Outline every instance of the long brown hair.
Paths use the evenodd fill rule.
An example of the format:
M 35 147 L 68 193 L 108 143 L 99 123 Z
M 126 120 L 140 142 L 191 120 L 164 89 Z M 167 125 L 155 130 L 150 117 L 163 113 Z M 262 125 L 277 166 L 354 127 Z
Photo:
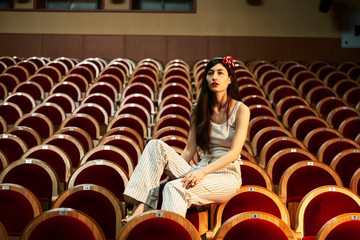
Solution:
M 198 147 L 205 152 L 211 153 L 210 148 L 210 131 L 211 133 L 210 122 L 211 116 L 213 113 L 213 107 L 215 106 L 216 102 L 213 92 L 209 89 L 206 78 L 208 71 L 214 66 L 220 62 L 227 70 L 229 76 L 231 76 L 231 83 L 227 89 L 227 94 L 228 96 L 226 106 L 227 118 L 228 120 L 231 99 L 234 99 L 240 101 L 240 96 L 234 67 L 230 68 L 230 65 L 223 63 L 223 58 L 214 58 L 208 62 L 205 68 L 202 83 L 201 91 L 199 95 L 197 103 L 194 107 L 192 113 L 191 120 L 191 124 L 195 124 L 196 136 L 196 143 Z

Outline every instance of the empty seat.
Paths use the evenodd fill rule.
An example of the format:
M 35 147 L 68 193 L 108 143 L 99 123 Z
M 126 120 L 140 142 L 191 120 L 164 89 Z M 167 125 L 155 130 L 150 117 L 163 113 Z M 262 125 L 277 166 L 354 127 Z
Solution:
M 141 151 L 144 149 L 144 141 L 142 136 L 135 130 L 131 127 L 116 127 L 109 130 L 103 135 L 102 139 L 104 139 L 110 136 L 117 135 L 126 136 L 130 138 L 135 141 L 138 146 L 140 147 Z
M 350 139 L 346 138 L 333 138 L 324 142 L 319 149 L 318 154 L 317 152 L 318 159 L 319 161 L 324 163 L 328 165 L 330 165 L 332 161 L 336 155 L 344 150 L 350 149 L 353 148 L 359 148 L 360 150 L 360 146 L 354 141 Z
M 352 80 L 348 79 L 343 79 L 335 84 L 333 88 L 335 90 L 339 97 L 344 97 L 344 95 L 349 89 L 358 87 L 359 89 L 360 85 L 358 83 Z
M 262 149 L 267 142 L 276 137 L 282 136 L 285 137 L 293 137 L 291 133 L 287 130 L 285 128 L 281 127 L 269 126 L 271 127 L 266 127 L 257 132 L 254 137 L 251 143 L 254 153 L 255 156 L 259 156 Z
M 88 89 L 89 88 L 89 84 L 85 77 L 79 74 L 70 74 L 61 79 L 61 82 L 69 82 L 73 83 L 80 89 L 81 93 L 85 93 Z
M 96 119 L 91 116 L 87 114 L 73 114 L 65 119 L 60 126 L 60 129 L 64 127 L 78 127 L 84 130 L 90 135 L 93 140 L 99 140 L 100 136 L 100 128 L 99 124 Z
M 264 85 L 264 91 L 268 96 L 272 91 L 272 90 L 279 86 L 283 86 L 285 85 L 289 86 L 293 86 L 293 85 L 289 79 L 280 77 L 276 77 L 271 79 Z
M 342 138 L 343 136 L 337 131 L 331 128 L 316 128 L 310 132 L 306 135 L 303 141 L 304 144 L 312 154 L 316 155 L 322 144 L 328 140 L 334 138 Z
M 0 74 L 0 83 L 4 84 L 8 91 L 8 92 L 12 92 L 15 87 L 20 83 L 20 81 L 15 75 L 8 73 L 4 73 Z
M 84 151 L 85 153 L 92 149 L 94 146 L 94 144 L 90 135 L 84 130 L 80 128 L 76 127 L 63 127 L 55 132 L 55 134 L 64 134 L 72 136 L 76 138 L 81 143 L 84 148 Z
M 47 66 L 45 65 L 37 70 L 35 74 L 43 74 L 47 75 L 52 79 L 55 84 L 60 82 L 60 81 L 62 77 L 61 73 L 56 67 L 52 66 Z
M 345 137 L 354 140 L 360 132 L 360 116 L 352 116 L 354 117 L 350 117 L 342 121 L 340 125 L 339 126 L 338 131 Z
M 326 119 L 331 125 L 334 129 L 338 129 L 341 123 L 346 119 L 351 117 L 355 117 L 360 116 L 360 113 L 354 109 L 355 108 L 344 106 L 346 107 L 338 107 L 332 110 L 328 115 Z
M 249 122 L 248 135 L 248 141 L 251 142 L 258 131 L 259 131 L 265 127 L 274 126 L 279 127 L 283 127 L 282 123 L 276 118 L 269 116 L 259 116 L 254 118 Z
M 91 184 L 84 184 L 80 185 L 77 185 L 68 189 L 62 193 L 54 203 L 52 207 L 53 209 L 60 208 L 70 208 L 78 210 L 86 214 L 91 217 L 97 222 L 104 233 L 106 239 L 118 239 L 120 233 L 121 227 L 121 219 L 125 217 L 124 210 L 120 206 L 119 200 L 117 199 L 115 195 L 105 188 L 97 185 Z
M 338 97 L 337 93 L 331 88 L 326 86 L 319 86 L 315 87 L 308 92 L 306 96 L 306 100 L 313 106 L 317 106 L 315 105 L 322 99 L 329 96 Z
M 131 77 L 128 83 L 128 85 L 131 85 L 135 83 L 142 83 L 148 86 L 153 92 L 157 92 L 158 91 L 157 87 L 158 88 L 157 84 L 153 78 L 147 75 L 136 75 Z
M 97 223 L 92 218 L 85 214 L 80 211 L 69 208 L 55 208 L 47 211 L 41 214 L 31 221 L 27 226 L 22 234 L 20 239 L 25 240 L 39 240 L 52 239 L 56 236 L 61 236 L 65 239 L 72 240 L 80 239 L 95 240 L 104 240 L 106 239 L 103 232 Z M 58 226 L 62 226 L 61 228 Z
M 261 86 L 265 86 L 271 79 L 278 78 L 286 78 L 285 74 L 278 70 L 269 70 L 262 73 L 259 79 L 259 83 Z
M 275 190 L 272 182 L 271 179 L 266 171 L 261 167 L 257 164 L 249 161 L 240 161 L 239 163 L 241 168 L 242 180 L 242 186 L 253 185 L 260 186 L 268 189 L 271 191 Z
M 326 185 L 332 185 L 343 186 L 342 180 L 338 174 L 331 168 L 327 165 L 323 163 L 315 161 L 308 161 L 304 160 L 294 164 L 284 172 L 280 180 L 279 187 L 279 196 L 286 205 L 289 211 L 290 216 L 291 220 L 291 227 L 294 228 L 295 222 L 295 218 L 296 212 L 298 205 L 304 196 L 312 190 L 318 187 Z
M 293 137 L 288 137 L 281 136 L 270 139 L 265 145 L 264 145 L 260 153 L 259 160 L 259 165 L 264 168 L 266 168 L 267 164 L 270 160 L 274 154 L 281 150 L 288 148 L 300 148 L 304 150 L 306 150 L 306 148 L 304 144 L 299 140 Z
M 316 87 L 321 86 L 325 86 L 325 83 L 317 78 L 312 78 L 304 81 L 300 84 L 298 88 L 300 92 L 303 96 L 306 96 L 309 92 L 311 90 Z
M 292 128 L 295 122 L 300 118 L 306 116 L 319 116 L 317 112 L 312 108 L 310 106 L 302 105 L 297 105 L 299 106 L 295 106 L 291 107 L 284 113 L 282 121 L 283 121 L 284 126 L 288 128 Z
M 305 116 L 300 118 L 293 124 L 293 126 L 290 132 L 294 135 L 293 136 L 302 141 L 309 132 L 317 128 L 323 127 L 324 128 L 329 128 L 330 126 L 323 118 L 316 116 Z
M 50 91 L 54 85 L 54 82 L 48 75 L 44 74 L 36 74 L 31 76 L 30 76 L 27 81 L 35 82 L 39 84 L 43 89 L 46 95 L 49 94 Z
M 276 111 L 277 116 L 283 116 L 284 114 L 290 107 L 303 105 L 304 106 L 309 106 L 309 103 L 303 98 L 299 96 L 287 96 L 283 98 L 276 104 L 275 112 Z
M 44 145 L 39 145 L 29 149 L 28 151 L 23 154 L 21 158 L 24 159 L 28 158 L 37 159 L 42 161 L 48 164 L 54 170 L 58 177 L 60 182 L 67 183 L 73 170 L 72 162 L 65 151 L 58 147 L 53 145 L 43 144 Z
M 251 185 L 241 187 L 239 191 L 226 202 L 220 205 L 217 205 L 215 211 L 215 225 L 212 229 L 215 233 L 220 227 L 223 224 L 228 220 L 238 214 L 251 211 L 255 211 L 264 212 L 272 215 L 282 220 L 286 225 L 290 226 L 290 220 L 288 211 L 285 205 L 279 197 L 273 192 L 265 188 L 259 186 Z
M 36 103 L 33 97 L 26 93 L 19 92 L 8 96 L 4 101 L 5 102 L 9 102 L 14 103 L 19 106 L 23 113 L 29 113 L 36 105 Z
M 79 87 L 74 83 L 72 82 L 63 81 L 58 83 L 51 89 L 50 94 L 63 93 L 69 95 L 75 103 L 78 103 L 80 101 L 81 97 L 81 91 Z
M 267 164 L 266 169 L 274 185 L 278 185 L 283 174 L 287 169 L 295 163 L 305 160 L 310 161 L 318 161 L 315 156 L 306 150 L 305 150 L 298 148 L 287 148 L 281 150 L 274 154 Z
M 355 212 L 360 212 L 360 200 L 357 195 L 348 189 L 333 185 L 325 185 L 317 188 L 308 193 L 302 200 L 299 205 L 296 216 L 295 231 L 300 233 L 300 238 L 314 239 L 321 228 L 328 221 L 334 217 L 344 213 Z
M 17 127 L 13 127 L 6 132 L 8 134 L 14 135 L 18 137 L 23 140 L 27 147 L 29 149 L 42 143 L 40 142 L 42 141 L 40 135 L 33 129 L 29 127 L 23 126 L 19 126 Z
M 251 120 L 256 117 L 261 116 L 267 116 L 277 118 L 277 116 L 274 110 L 267 105 L 251 105 L 253 106 L 249 106 L 250 114 L 250 120 Z
M 116 116 L 123 114 L 132 114 L 137 116 L 143 121 L 146 126 L 150 126 L 151 122 L 152 124 L 152 119 L 150 113 L 146 108 L 139 104 L 135 103 L 127 103 L 129 104 L 121 105 L 119 108 L 115 113 L 115 117 Z
M 76 66 L 69 70 L 68 74 L 66 75 L 77 74 L 78 74 L 86 78 L 86 79 L 89 85 L 90 84 L 93 82 L 94 76 L 91 70 L 88 68 L 84 66 Z
M 325 76 L 324 81 L 330 88 L 334 88 L 335 90 L 335 85 L 341 81 L 345 79 L 349 79 L 349 77 L 346 73 L 339 71 L 332 71 Z
M 305 81 L 309 79 L 317 79 L 317 75 L 314 73 L 308 70 L 303 70 L 294 74 L 292 78 L 291 77 L 291 81 L 297 89 L 300 85 Z
M 265 97 L 257 95 L 250 95 L 248 96 L 241 99 L 241 100 L 245 105 L 249 107 L 249 106 L 256 105 L 263 105 L 267 106 L 271 108 L 272 106 L 271 104 Z
M 128 127 L 132 128 L 139 133 L 140 136 L 144 139 L 149 136 L 148 135 L 147 127 L 145 124 L 140 118 L 135 115 L 131 114 L 122 114 L 115 116 L 112 121 L 108 124 L 107 132 L 113 129 L 113 128 L 122 127 Z
M 121 166 L 130 177 L 135 167 L 134 163 L 130 157 L 126 152 L 122 150 L 117 147 L 109 145 L 100 145 L 87 152 L 85 155 L 82 159 L 80 165 L 92 160 L 106 160 L 114 162 Z
M 29 73 L 27 69 L 21 66 L 17 65 L 14 65 L 10 66 L 6 69 L 5 69 L 4 73 L 6 73 L 14 75 L 18 78 L 19 82 L 24 82 L 28 79 L 29 75 Z
M 46 103 L 55 103 L 60 106 L 64 110 L 66 114 L 70 115 L 75 109 L 75 103 L 73 99 L 68 95 L 64 93 L 58 93 L 50 95 L 45 99 L 44 98 L 43 104 Z
M 100 105 L 106 112 L 109 117 L 114 116 L 115 108 L 115 104 L 110 97 L 102 93 L 93 93 L 87 96 L 82 100 L 82 104 L 87 103 L 94 103 Z
M 22 115 L 23 117 L 23 112 L 20 107 L 16 104 L 11 102 L 4 102 L 0 103 L 0 116 L 6 121 L 8 125 L 13 125 Z
M 12 183 L 20 185 L 28 189 L 37 197 L 39 201 L 44 203 L 43 209 L 48 209 L 53 201 L 57 198 L 60 191 L 60 184 L 57 175 L 51 167 L 46 163 L 40 160 L 28 158 L 18 160 L 11 163 L 0 174 L 0 183 Z
M 66 114 L 62 107 L 55 103 L 50 102 L 46 102 L 38 105 L 30 112 L 33 113 L 39 113 L 49 117 L 54 126 L 57 125 L 61 124 L 62 121 L 65 120 L 66 116 Z
M 163 101 L 161 100 L 168 96 L 174 94 L 184 95 L 186 97 L 190 99 L 192 99 L 192 95 L 190 91 L 187 88 L 180 84 L 176 83 L 169 83 L 165 85 L 159 90 L 158 98 L 158 102 L 159 102 Z
M 360 150 L 358 149 L 351 148 L 351 149 L 344 150 L 337 154 L 333 159 L 330 165 L 340 176 L 343 182 L 345 187 L 349 188 L 350 182 L 352 177 L 357 170 L 360 166 L 360 164 L 358 160 L 360 159 Z
M 113 193 L 119 200 L 124 202 L 124 198 L 123 193 L 129 179 L 129 176 L 122 167 L 114 162 L 106 160 L 92 160 L 83 164 L 78 168 L 74 172 L 69 179 L 68 188 L 83 184 L 93 184 L 101 186 L 107 189 Z
M 109 121 L 109 117 L 105 109 L 100 105 L 96 103 L 83 103 L 78 107 L 77 107 L 73 113 L 74 114 L 84 114 L 88 115 L 92 117 L 97 121 L 100 126 L 107 126 Z
M 121 135 L 113 135 L 105 138 L 102 138 L 98 145 L 98 146 L 103 145 L 109 145 L 117 147 L 121 149 L 127 153 L 131 158 L 131 159 L 135 166 L 136 166 L 141 155 L 141 150 L 136 141 L 135 141 L 129 137 Z
M 247 96 L 256 95 L 264 97 L 266 97 L 266 96 L 263 90 L 259 87 L 255 85 L 249 84 L 248 85 L 244 85 L 239 87 L 239 92 L 241 99 L 247 97 Z
M 66 134 L 56 134 L 44 140 L 43 144 L 46 144 L 56 146 L 63 150 L 69 158 L 70 162 L 71 160 L 72 167 L 76 168 L 80 165 L 79 164 L 85 153 L 82 145 L 81 142 L 74 137 Z
M 33 81 L 26 81 L 19 84 L 14 88 L 13 92 L 16 93 L 26 93 L 30 95 L 36 102 L 40 102 L 44 99 L 45 93 L 41 85 Z
M 297 239 L 294 234 L 291 228 L 284 222 L 280 219 L 270 214 L 262 212 L 253 211 L 249 211 L 236 215 L 228 221 L 224 223 L 216 234 L 214 239 L 217 240 L 223 239 L 224 240 L 238 239 L 239 235 L 243 239 L 249 240 L 252 239 L 260 239 L 265 236 L 269 240 L 293 240 Z
M 0 184 L 0 221 L 5 228 L 5 230 L 10 237 L 19 237 L 25 228 L 28 223 L 37 216 L 42 213 L 42 209 L 38 200 L 32 192 L 24 187 L 16 184 L 8 183 Z
M 290 96 L 296 96 L 300 97 L 301 95 L 300 93 L 295 87 L 286 85 L 281 85 L 283 86 L 279 86 L 273 89 L 269 96 L 269 101 L 273 104 L 278 104 L 279 101 L 284 98 Z
M 317 234 L 316 239 L 321 240 L 326 240 L 336 239 L 349 240 L 356 239 L 360 237 L 360 223 L 359 219 L 360 217 L 360 213 L 347 213 L 336 216 L 331 219 L 326 223 L 324 225 Z
M 161 118 L 167 115 L 172 115 L 176 114 L 184 117 L 185 118 L 190 119 L 190 110 L 185 107 L 181 105 L 175 104 L 169 104 L 163 107 L 164 108 L 159 109 L 158 113 L 157 113 L 155 121 L 157 121 Z
M 125 75 L 121 78 L 115 75 L 111 74 L 102 74 L 104 75 L 100 75 L 95 81 L 95 83 L 100 82 L 105 82 L 110 83 L 120 94 L 123 90 L 123 86 L 126 79 Z M 121 71 L 120 69 L 116 68 L 117 69 Z M 106 68 L 105 71 L 107 70 Z
M 160 130 L 164 127 L 173 126 L 182 128 L 187 131 L 190 129 L 190 123 L 189 119 L 186 118 L 176 114 L 171 114 L 173 115 L 166 115 L 160 119 L 156 122 L 154 128 L 153 127 L 153 132 L 156 132 Z
M 122 94 L 122 99 L 123 99 L 132 94 L 137 94 L 135 93 L 142 94 L 143 94 L 148 97 L 152 100 L 154 101 L 155 100 L 155 96 L 154 91 L 147 85 L 142 84 L 144 83 L 139 82 L 135 82 L 130 85 L 127 86 L 124 90 Z
M 347 107 L 348 105 L 344 100 L 338 97 L 330 96 L 331 97 L 326 97 L 321 100 L 317 103 L 315 108 L 316 110 L 320 115 L 322 117 L 326 118 L 330 112 L 334 109 L 338 107 Z
M 105 82 L 99 82 L 92 84 L 89 88 L 86 94 L 86 96 L 87 96 L 94 93 L 102 93 L 106 95 L 111 98 L 113 102 L 117 102 L 119 99 L 119 93 L 115 87 L 109 83 Z
M 360 87 L 353 87 L 349 89 L 344 93 L 343 98 L 349 105 L 355 107 L 360 101 Z
M 159 210 L 152 210 L 144 213 L 135 217 L 125 225 L 121 232 L 119 239 L 129 240 L 142 239 L 147 239 L 151 240 L 155 239 L 160 240 L 170 239 L 177 240 L 200 240 L 201 238 L 195 227 L 185 218 L 175 213 L 167 211 Z
M 8 161 L 8 163 L 11 163 L 19 159 L 20 159 L 21 155 L 26 152 L 28 148 L 25 142 L 19 137 L 15 135 L 9 134 L 1 134 L 0 137 L 0 150 L 6 157 Z
M 38 113 L 29 113 L 24 115 L 17 120 L 14 125 L 15 127 L 20 126 L 26 126 L 31 128 L 38 132 L 39 136 L 43 138 L 47 138 L 53 135 L 54 131 L 54 126 L 50 119 L 46 116 L 44 114 Z

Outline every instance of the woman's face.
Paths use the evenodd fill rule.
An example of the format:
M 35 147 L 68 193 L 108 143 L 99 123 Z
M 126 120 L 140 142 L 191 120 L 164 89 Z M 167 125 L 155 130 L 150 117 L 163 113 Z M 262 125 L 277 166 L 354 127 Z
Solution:
M 214 65 L 208 72 L 206 76 L 207 83 L 210 90 L 214 92 L 219 92 L 226 91 L 228 86 L 231 83 L 231 79 L 225 67 L 220 63 Z

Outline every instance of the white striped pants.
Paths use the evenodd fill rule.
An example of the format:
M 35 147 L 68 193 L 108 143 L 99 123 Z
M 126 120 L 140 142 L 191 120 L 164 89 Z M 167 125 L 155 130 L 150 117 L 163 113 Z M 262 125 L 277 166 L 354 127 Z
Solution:
M 191 167 L 177 152 L 165 143 L 160 140 L 150 140 L 146 146 L 140 159 L 124 191 L 124 195 L 126 202 L 136 205 L 141 202 L 154 209 L 157 207 L 160 183 L 160 179 L 164 171 L 173 180 L 166 183 L 163 192 L 163 200 L 161 209 L 171 211 L 179 214 L 185 216 L 187 209 L 192 205 L 202 205 L 214 203 L 219 204 L 225 202 L 237 193 L 241 185 L 241 180 L 240 167 L 237 161 L 230 164 L 226 167 L 206 176 L 194 187 L 187 189 L 183 187 L 182 179 L 187 173 L 195 171 L 208 164 L 208 161 L 200 161 L 198 166 Z

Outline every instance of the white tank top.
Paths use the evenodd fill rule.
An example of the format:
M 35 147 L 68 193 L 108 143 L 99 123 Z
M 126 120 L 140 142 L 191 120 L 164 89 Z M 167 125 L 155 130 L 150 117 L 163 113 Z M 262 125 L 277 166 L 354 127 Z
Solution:
M 230 115 L 228 120 L 223 123 L 219 124 L 211 122 L 210 124 L 211 128 L 210 139 L 211 137 L 210 146 L 211 154 L 205 153 L 201 155 L 201 159 L 207 159 L 208 161 L 217 159 L 225 154 L 230 150 L 232 143 L 233 138 L 236 130 L 236 113 L 239 107 L 243 103 L 237 102 L 232 111 Z

